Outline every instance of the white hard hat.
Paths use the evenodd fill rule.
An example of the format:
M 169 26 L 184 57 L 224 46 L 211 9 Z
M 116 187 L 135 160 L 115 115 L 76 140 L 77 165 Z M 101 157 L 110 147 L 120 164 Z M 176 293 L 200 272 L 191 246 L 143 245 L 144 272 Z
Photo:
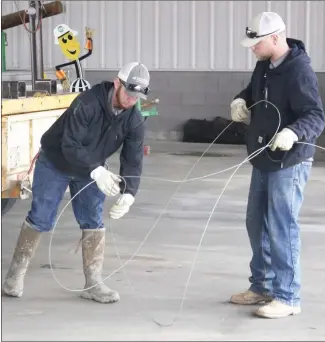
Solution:
M 137 96 L 147 100 L 147 95 L 149 91 L 150 74 L 148 70 L 142 63 L 136 62 L 131 62 L 124 65 L 120 70 L 118 74 L 118 77 L 127 90 L 127 93 L 131 96 Z
M 263 12 L 252 18 L 246 30 L 246 37 L 241 41 L 241 45 L 245 47 L 251 47 L 267 37 L 268 36 L 282 32 L 286 29 L 286 26 L 279 14 L 272 12 Z
M 67 33 L 67 32 L 71 32 L 73 36 L 75 36 L 79 33 L 77 31 L 71 30 L 69 26 L 65 24 L 61 24 L 56 27 L 55 28 L 53 31 L 55 39 L 55 44 L 59 44 L 58 38 L 63 35 Z

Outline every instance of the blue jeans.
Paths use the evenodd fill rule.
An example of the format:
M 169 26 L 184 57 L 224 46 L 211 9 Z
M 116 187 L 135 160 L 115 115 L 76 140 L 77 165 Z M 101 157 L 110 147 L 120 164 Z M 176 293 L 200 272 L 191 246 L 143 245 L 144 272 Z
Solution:
M 307 161 L 290 168 L 280 170 L 276 172 L 263 172 L 253 167 L 248 202 L 246 220 L 247 229 L 253 254 L 250 264 L 251 274 L 249 280 L 251 284 L 250 289 L 255 293 L 271 295 L 275 299 L 292 306 L 300 305 L 300 250 L 301 244 L 298 218 L 303 200 L 303 192 L 312 167 L 312 161 Z
M 94 180 L 90 178 L 83 178 L 73 177 L 59 171 L 47 158 L 43 152 L 41 152 L 35 164 L 35 168 L 34 173 L 32 189 L 32 203 L 31 208 L 26 218 L 27 222 L 35 229 L 41 232 L 50 231 L 54 226 L 58 211 L 59 206 L 69 185 L 71 197 L 72 197 L 85 186 Z M 104 200 L 105 202 L 105 196 L 99 189 L 94 182 L 72 200 L 72 206 L 75 217 L 81 229 L 95 229 L 104 227 L 102 219 Z

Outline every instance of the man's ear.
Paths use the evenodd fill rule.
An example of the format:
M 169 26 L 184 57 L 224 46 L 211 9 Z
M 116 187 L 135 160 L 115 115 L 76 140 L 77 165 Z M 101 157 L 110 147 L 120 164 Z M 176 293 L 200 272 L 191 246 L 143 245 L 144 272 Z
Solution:
M 274 46 L 275 44 L 276 46 L 279 40 L 279 36 L 275 34 L 271 36 Z
M 115 78 L 114 81 L 114 88 L 117 89 L 119 88 L 120 84 L 120 82 L 118 78 Z

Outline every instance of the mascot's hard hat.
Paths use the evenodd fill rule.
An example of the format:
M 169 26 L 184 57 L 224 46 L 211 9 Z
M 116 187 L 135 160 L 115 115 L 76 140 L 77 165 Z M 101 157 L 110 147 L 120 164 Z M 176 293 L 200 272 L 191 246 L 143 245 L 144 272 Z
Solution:
M 69 26 L 65 24 L 61 24 L 56 27 L 55 28 L 53 31 L 55 39 L 55 44 L 59 44 L 58 38 L 63 35 L 69 32 L 74 36 L 75 36 L 79 33 L 77 31 L 71 30 Z

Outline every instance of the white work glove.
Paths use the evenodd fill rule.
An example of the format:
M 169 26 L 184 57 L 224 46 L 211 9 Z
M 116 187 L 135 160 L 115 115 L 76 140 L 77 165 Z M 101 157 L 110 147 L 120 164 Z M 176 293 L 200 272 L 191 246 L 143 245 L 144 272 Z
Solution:
M 122 194 L 116 203 L 117 204 L 113 205 L 109 212 L 109 216 L 113 219 L 118 219 L 125 215 L 129 210 L 135 199 L 134 198 L 131 194 Z
M 232 102 L 230 106 L 231 108 L 231 116 L 233 121 L 237 122 L 241 122 L 246 120 L 249 116 L 249 111 L 246 106 L 246 102 L 244 99 L 238 98 L 233 101 Z
M 271 150 L 274 151 L 278 148 L 283 151 L 287 151 L 291 149 L 294 143 L 298 141 L 298 136 L 291 130 L 287 128 L 284 128 L 280 133 L 276 134 L 274 141 L 271 147 Z
M 91 172 L 90 177 L 95 180 L 99 189 L 107 196 L 115 196 L 120 192 L 120 188 L 118 183 L 120 182 L 120 178 L 115 174 L 109 171 L 102 166 L 99 166 Z

